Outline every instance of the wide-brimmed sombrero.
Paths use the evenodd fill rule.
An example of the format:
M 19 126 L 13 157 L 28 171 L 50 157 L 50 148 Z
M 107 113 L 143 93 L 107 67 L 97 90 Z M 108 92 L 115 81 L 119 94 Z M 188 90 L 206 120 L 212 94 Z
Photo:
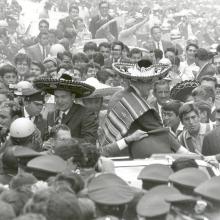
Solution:
M 162 64 L 159 64 L 151 65 L 151 62 L 147 60 L 142 60 L 137 63 L 138 64 L 126 63 L 113 63 L 112 66 L 115 71 L 119 73 L 122 78 L 125 78 L 134 81 L 149 81 L 155 79 L 155 80 L 165 78 L 171 68 L 171 66 Z
M 89 77 L 91 78 L 86 79 L 84 82 L 89 85 L 93 86 L 95 89 L 95 91 L 90 95 L 85 98 L 98 98 L 108 96 L 110 96 L 119 91 L 123 89 L 123 88 L 119 86 L 117 87 L 113 87 L 102 83 L 98 81 L 99 80 L 93 77 Z
M 80 82 L 72 80 L 62 79 L 64 78 L 56 79 L 47 77 L 43 77 L 35 80 L 34 81 L 34 86 L 38 89 L 42 90 L 50 94 L 54 94 L 54 91 L 57 90 L 62 90 L 69 91 L 75 94 L 76 98 L 79 98 L 88 96 L 92 94 L 95 89 L 94 87 L 83 82 Z
M 184 102 L 185 102 L 187 97 L 190 95 L 191 95 L 193 89 L 194 89 L 200 85 L 198 81 L 194 80 L 187 80 L 176 84 L 171 90 L 171 91 L 170 95 L 171 99 L 178 100 Z

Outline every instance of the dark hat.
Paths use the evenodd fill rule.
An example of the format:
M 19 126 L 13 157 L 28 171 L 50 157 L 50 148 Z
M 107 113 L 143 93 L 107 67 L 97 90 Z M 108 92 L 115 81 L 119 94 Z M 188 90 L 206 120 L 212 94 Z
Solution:
M 171 91 L 170 95 L 171 99 L 178 100 L 182 102 L 185 102 L 187 97 L 190 95 L 191 95 L 193 89 L 194 89 L 200 85 L 198 81 L 192 80 L 187 80 L 176 84 L 171 90 Z
M 37 152 L 34 150 L 30 148 L 20 146 L 16 146 L 14 149 L 13 153 L 15 157 L 16 158 L 18 159 L 18 163 L 21 165 L 26 166 L 26 165 L 30 160 L 34 158 L 42 155 L 41 153 Z
M 76 95 L 76 98 L 85 97 L 90 95 L 95 89 L 95 88 L 85 83 L 71 80 L 67 80 L 60 78 L 61 79 L 56 79 L 45 77 L 34 80 L 34 83 L 35 87 L 48 93 L 53 94 L 55 90 L 61 90 L 68 91 Z
M 22 96 L 24 96 L 25 100 L 28 101 L 44 101 L 44 92 L 41 91 L 33 88 L 26 88 L 28 89 L 23 89 L 22 92 Z
M 165 200 L 166 196 L 168 195 L 177 194 L 178 192 L 178 190 L 173 187 L 170 187 L 166 185 L 162 185 L 153 188 L 144 195 L 140 200 L 137 205 L 136 210 L 139 216 L 143 217 L 152 218 L 159 217 L 165 215 L 169 212 L 170 206 Z
M 67 165 L 66 163 L 63 159 L 58 156 L 54 155 L 43 155 L 45 156 L 40 156 L 33 159 L 28 162 L 27 165 L 28 170 L 32 172 L 37 178 L 42 179 L 46 179 L 51 176 L 53 176 L 65 170 Z
M 215 176 L 208 180 L 204 182 L 203 182 L 194 189 L 194 191 L 197 195 L 198 194 L 207 199 L 209 199 L 213 201 L 220 202 L 220 189 L 219 191 L 220 183 L 220 176 Z
M 138 179 L 140 179 L 143 181 L 143 188 L 146 189 L 146 187 L 144 187 L 146 185 L 145 182 L 149 182 L 152 183 L 150 188 L 157 185 L 166 184 L 168 183 L 169 177 L 173 172 L 171 168 L 168 166 L 160 164 L 152 164 L 145 167 L 145 168 L 141 170 L 140 174 L 138 175 Z
M 115 71 L 119 73 L 122 78 L 124 78 L 135 81 L 146 81 L 144 82 L 150 81 L 153 79 L 161 79 L 165 77 L 168 73 L 171 67 L 167 65 L 160 64 L 150 65 L 152 64 L 151 61 L 147 60 L 140 60 L 137 64 L 127 63 L 113 63 L 112 66 Z
M 171 174 L 169 178 L 170 182 L 171 182 L 177 187 L 180 189 L 190 189 L 192 190 L 200 184 L 205 181 L 209 179 L 208 175 L 203 171 L 201 169 L 195 168 L 187 168 L 180 170 L 175 173 Z
M 105 173 L 107 174 L 102 174 L 96 177 L 89 183 L 88 188 L 88 194 L 91 199 L 95 202 L 100 204 L 109 205 L 120 205 L 128 203 L 132 200 L 134 196 L 134 192 L 132 190 L 127 184 L 126 182 L 116 175 L 109 173 Z

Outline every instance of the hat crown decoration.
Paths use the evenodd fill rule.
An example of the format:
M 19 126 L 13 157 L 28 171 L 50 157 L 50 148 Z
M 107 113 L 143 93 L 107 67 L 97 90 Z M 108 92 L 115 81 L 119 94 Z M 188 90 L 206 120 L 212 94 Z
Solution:
M 168 73 L 171 67 L 171 66 L 164 64 L 145 65 L 139 65 L 140 62 L 145 60 L 142 60 L 137 63 L 139 64 L 127 63 L 113 63 L 112 65 L 113 69 L 121 75 L 121 77 L 126 78 L 132 80 L 139 80 L 146 81 L 151 80 L 156 78 L 161 79 L 165 77 Z

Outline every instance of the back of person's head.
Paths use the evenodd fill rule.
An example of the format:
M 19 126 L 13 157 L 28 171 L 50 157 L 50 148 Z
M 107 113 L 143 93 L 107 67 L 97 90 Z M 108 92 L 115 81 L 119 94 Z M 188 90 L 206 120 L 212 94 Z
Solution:
M 108 70 L 104 69 L 100 69 L 102 70 L 99 70 L 96 74 L 97 79 L 102 83 L 104 83 L 105 85 L 105 83 L 109 78 L 110 76 L 111 78 L 111 75 Z
M 199 86 L 192 91 L 192 96 L 196 99 L 198 98 L 203 100 L 206 101 L 211 98 L 211 100 L 214 104 L 215 98 L 215 92 L 213 88 L 209 86 L 201 86 L 203 85 Z
M 12 206 L 6 202 L 5 202 L 1 200 L 0 201 L 0 220 L 13 220 L 16 216 Z
M 12 190 L 12 189 L 5 191 L 0 195 L 0 199 L 8 203 L 13 206 L 14 211 L 17 216 L 20 215 L 23 209 L 23 208 L 28 200 L 32 197 L 32 193 L 29 188 L 25 187 L 21 188 L 23 189 L 16 190 Z
M 197 116 L 198 114 L 199 116 L 199 111 L 193 103 L 185 103 L 180 107 L 179 112 L 179 117 L 181 121 L 183 121 L 183 117 L 187 114 L 191 112 L 195 112 Z
M 47 220 L 74 220 L 72 219 L 80 220 L 82 219 L 82 215 L 78 201 L 76 197 L 73 193 L 69 193 L 65 192 L 66 193 L 53 193 L 50 197 L 47 204 Z
M 96 213 L 96 209 L 95 205 L 93 201 L 87 198 L 80 198 L 78 199 L 80 208 L 82 212 L 83 220 L 89 220 L 94 219 Z
M 204 61 L 208 61 L 210 58 L 209 52 L 205 49 L 204 48 L 199 48 L 197 51 L 196 55 L 195 53 L 195 58 L 196 56 L 199 60 Z
M 77 140 L 73 138 L 68 138 L 70 139 L 66 139 L 58 140 L 56 141 L 55 146 L 54 153 L 59 156 L 65 160 L 66 160 L 72 157 L 74 158 L 74 160 L 78 161 L 82 156 L 81 150 L 80 150 L 78 141 Z

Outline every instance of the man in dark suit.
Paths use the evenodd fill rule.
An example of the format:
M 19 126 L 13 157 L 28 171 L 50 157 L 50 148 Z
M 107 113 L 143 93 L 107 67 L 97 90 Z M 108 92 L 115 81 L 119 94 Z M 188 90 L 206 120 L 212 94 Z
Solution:
M 39 37 L 39 43 L 35 44 L 34 45 L 29 47 L 26 49 L 26 53 L 29 55 L 32 60 L 39 62 L 43 62 L 44 60 L 48 55 L 50 50 L 49 41 L 49 36 L 47 32 L 41 32 L 38 37 Z
M 108 13 L 109 7 L 109 3 L 105 1 L 101 1 L 99 4 L 99 9 L 100 15 L 98 15 L 92 18 L 92 19 L 89 26 L 89 30 L 92 34 L 92 38 L 94 39 L 96 34 L 96 31 L 103 25 L 112 19 L 113 19 Z M 109 25 L 110 32 L 117 40 L 118 36 L 118 29 L 117 24 L 118 23 L 114 22 Z
M 64 36 L 65 32 L 66 34 L 75 32 L 75 22 L 76 20 L 79 16 L 79 8 L 75 4 L 71 4 L 69 8 L 69 15 L 66 17 L 62 19 L 60 19 L 58 24 L 57 29 L 58 38 L 60 39 Z
M 162 53 L 164 54 L 167 49 L 170 48 L 174 47 L 174 45 L 169 41 L 162 40 L 162 32 L 160 27 L 158 26 L 153 26 L 151 29 L 151 34 L 153 42 L 154 48 L 154 49 L 158 49 L 164 52 Z
M 48 133 L 48 124 L 46 120 L 43 117 L 41 113 L 43 109 L 44 103 L 44 97 L 43 92 L 32 88 L 30 89 L 24 89 L 22 92 L 23 98 L 24 96 L 24 101 L 23 116 L 30 119 L 36 126 L 39 130 L 41 132 L 41 136 L 42 140 L 47 140 L 49 136 Z
M 94 90 L 94 88 L 84 83 L 78 82 L 74 82 L 71 80 L 64 80 L 66 79 L 58 80 L 54 79 L 52 82 L 50 78 L 43 78 L 35 81 L 35 86 L 43 89 L 50 94 L 54 94 L 55 98 L 56 106 L 57 111 L 48 113 L 48 118 L 47 116 L 48 124 L 51 127 L 57 124 L 66 124 L 70 129 L 72 137 L 75 137 L 94 144 L 96 143 L 97 135 L 98 124 L 97 117 L 95 113 L 84 107 L 80 105 L 74 103 L 75 96 L 77 98 L 90 95 Z

